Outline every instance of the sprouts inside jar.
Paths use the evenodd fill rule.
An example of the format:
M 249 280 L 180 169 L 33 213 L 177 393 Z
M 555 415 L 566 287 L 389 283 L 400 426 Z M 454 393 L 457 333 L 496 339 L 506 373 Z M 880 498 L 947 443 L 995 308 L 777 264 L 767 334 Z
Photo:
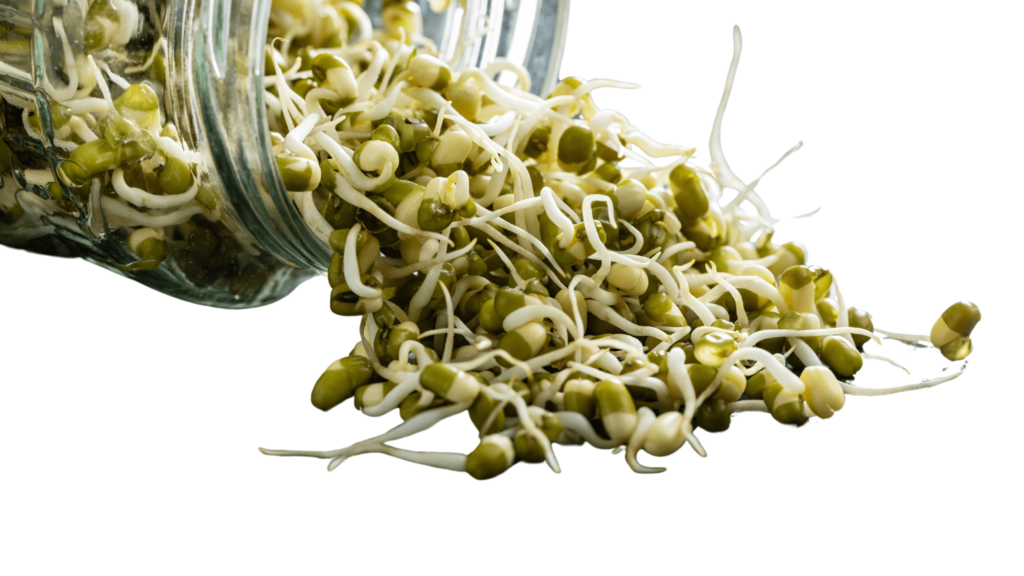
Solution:
M 182 285 L 179 296 L 229 307 L 255 303 L 270 291 L 280 297 L 295 284 L 287 278 L 307 276 L 309 272 L 284 265 L 259 246 L 226 209 L 218 180 L 197 149 L 196 135 L 176 126 L 167 107 L 173 98 L 168 37 L 172 3 L 123 0 L 70 0 L 45 6 L 44 24 L 34 28 L 8 23 L 0 24 L 0 76 L 0 213 L 0 243 L 47 254 L 89 257 L 151 285 Z M 30 71 L 41 61 L 36 79 Z

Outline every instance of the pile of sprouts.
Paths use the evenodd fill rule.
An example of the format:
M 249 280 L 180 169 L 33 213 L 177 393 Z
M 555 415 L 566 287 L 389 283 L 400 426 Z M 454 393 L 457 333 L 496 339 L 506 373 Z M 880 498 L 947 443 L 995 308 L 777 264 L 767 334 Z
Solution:
M 464 46 L 446 61 L 423 32 L 418 3 L 385 0 L 378 30 L 357 0 L 274 0 L 265 53 L 264 97 L 279 174 L 299 214 L 332 254 L 328 271 L 331 312 L 359 318 L 359 342 L 347 356 L 332 363 L 312 388 L 312 404 L 325 412 L 349 400 L 370 417 L 397 411 L 402 423 L 375 437 L 330 452 L 263 450 L 266 454 L 326 458 L 330 469 L 358 454 L 378 453 L 487 480 L 519 462 L 541 463 L 560 471 L 553 445 L 583 444 L 624 453 L 629 467 L 638 472 L 660 472 L 637 461 L 640 450 L 661 458 L 687 445 L 704 456 L 696 431 L 724 432 L 737 412 L 765 412 L 782 424 L 801 426 L 812 417 L 827 419 L 843 408 L 846 395 L 880 395 L 934 386 L 962 373 L 893 388 L 863 388 L 852 381 L 867 359 L 863 345 L 882 336 L 935 347 L 951 362 L 966 359 L 980 312 L 972 303 L 958 302 L 945 311 L 927 336 L 876 331 L 869 313 L 847 305 L 834 274 L 810 261 L 804 245 L 773 241 L 777 223 L 755 188 L 732 173 L 721 148 L 721 124 L 740 56 L 740 33 L 734 30 L 734 54 L 711 135 L 709 164 L 694 162 L 695 148 L 657 143 L 617 112 L 598 108 L 591 93 L 600 88 L 637 88 L 615 80 L 566 78 L 542 98 L 531 94 L 530 75 L 515 63 L 499 60 L 482 69 L 457 69 Z M 30 74 L 32 28 L 4 25 L 0 75 L 15 82 L 2 85 L 0 151 L 0 233 L 49 234 L 56 228 L 87 234 L 96 226 L 137 258 L 128 268 L 141 273 L 172 264 L 196 287 L 224 283 L 236 293 L 265 281 L 269 259 L 224 209 L 203 160 L 167 119 L 165 103 L 166 5 L 125 0 L 62 0 L 53 4 L 50 69 Z M 470 454 L 410 451 L 390 444 L 466 412 L 479 435 Z M 33 156 L 43 141 L 64 154 L 58 163 Z M 499 77 L 515 78 L 515 87 L 497 83 Z M 431 8 L 460 10 L 441 0 Z
M 843 408 L 846 395 L 879 395 L 934 386 L 962 373 L 894 388 L 868 390 L 851 382 L 866 360 L 862 346 L 879 335 L 933 345 L 950 361 L 963 360 L 971 350 L 970 335 L 981 314 L 973 303 L 955 303 L 937 321 L 929 337 L 876 332 L 870 314 L 847 305 L 834 275 L 810 262 L 804 245 L 773 242 L 775 220 L 754 188 L 731 172 L 720 145 L 721 124 L 740 55 L 741 35 L 734 29 L 734 54 L 711 136 L 709 167 L 693 162 L 694 148 L 657 143 L 636 129 L 621 113 L 596 107 L 590 93 L 599 88 L 636 88 L 615 80 L 567 78 L 544 98 L 531 95 L 529 74 L 509 61 L 458 71 L 422 36 L 417 3 L 385 2 L 382 30 L 368 31 L 368 17 L 351 2 L 305 0 L 274 3 L 267 53 L 267 102 L 281 175 L 306 222 L 334 250 L 328 274 L 332 312 L 361 318 L 358 343 L 348 356 L 332 363 L 312 388 L 312 404 L 325 412 L 350 399 L 365 415 L 380 416 L 397 410 L 403 422 L 381 435 L 332 451 L 262 450 L 266 454 L 330 459 L 329 470 L 355 455 L 375 452 L 488 480 L 519 462 L 542 463 L 560 471 L 553 445 L 587 443 L 600 449 L 625 450 L 627 464 L 638 473 L 662 472 L 637 461 L 640 450 L 660 458 L 688 445 L 705 456 L 695 431 L 724 432 L 737 412 L 766 412 L 780 423 L 800 426 L 813 417 L 827 419 Z M 479 444 L 468 454 L 407 451 L 390 444 L 465 412 L 478 432 Z M 507 71 L 516 77 L 516 87 L 501 86 L 494 77 Z

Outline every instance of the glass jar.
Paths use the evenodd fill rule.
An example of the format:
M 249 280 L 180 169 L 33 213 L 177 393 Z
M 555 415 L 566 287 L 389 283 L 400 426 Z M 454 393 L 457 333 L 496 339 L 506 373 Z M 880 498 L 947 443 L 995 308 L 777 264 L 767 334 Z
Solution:
M 307 225 L 286 191 L 275 160 L 264 99 L 265 46 L 272 0 L 13 0 L 0 13 L 0 244 L 53 256 L 80 257 L 174 297 L 201 304 L 227 308 L 246 308 L 274 302 L 291 292 L 299 283 L 328 268 L 331 250 Z M 548 93 L 556 83 L 568 18 L 569 0 L 463 0 L 436 14 L 420 0 L 424 35 L 437 45 L 440 57 L 460 69 L 469 66 L 485 67 L 499 57 L 523 64 L 530 76 L 532 93 Z M 381 0 L 363 2 L 375 30 L 381 27 Z M 69 118 L 73 109 L 58 103 L 105 115 Z M 81 85 L 80 78 L 107 78 L 106 86 Z M 160 108 L 153 117 L 148 104 Z

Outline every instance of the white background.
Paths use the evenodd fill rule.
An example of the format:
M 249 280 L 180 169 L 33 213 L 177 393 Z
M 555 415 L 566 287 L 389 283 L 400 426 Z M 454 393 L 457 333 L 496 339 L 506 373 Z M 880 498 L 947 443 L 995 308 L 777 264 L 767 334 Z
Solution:
M 834 3 L 576 1 L 562 73 L 642 82 L 642 91 L 598 91 L 598 105 L 619 109 L 658 140 L 700 146 L 702 158 L 731 53 L 731 25 L 743 28 L 745 51 L 723 132 L 727 156 L 740 176 L 750 180 L 799 139 L 807 144 L 758 187 L 777 215 L 795 215 L 823 206 L 815 218 L 780 225 L 780 236 L 805 240 L 814 263 L 831 268 L 850 302 L 873 313 L 877 327 L 924 333 L 948 304 L 970 298 L 984 310 L 967 374 L 937 389 L 880 398 L 851 398 L 836 417 L 792 430 L 761 414 L 739 414 L 727 434 L 703 434 L 707 460 L 685 449 L 663 461 L 667 474 L 636 476 L 619 457 L 587 447 L 559 449 L 563 473 L 556 477 L 545 466 L 520 465 L 489 483 L 372 455 L 354 459 L 328 474 L 323 461 L 262 457 L 257 448 L 338 448 L 391 427 L 398 415 L 372 420 L 343 405 L 325 415 L 309 405 L 309 390 L 323 368 L 353 347 L 356 323 L 328 313 L 328 282 L 319 277 L 274 306 L 242 312 L 207 309 L 170 299 L 86 263 L 0 249 L 0 450 L 3 460 L 0 499 L 0 571 L 8 574 L 103 573 L 115 574 L 444 572 L 507 573 L 573 571 L 820 573 L 1019 573 L 1022 501 L 1019 351 L 1015 337 L 1023 145 L 1020 9 L 1010 2 L 858 2 L 841 11 Z M 468 418 L 458 418 L 402 445 L 412 448 L 469 451 L 475 443 Z M 903 383 L 900 372 L 882 367 L 879 384 Z

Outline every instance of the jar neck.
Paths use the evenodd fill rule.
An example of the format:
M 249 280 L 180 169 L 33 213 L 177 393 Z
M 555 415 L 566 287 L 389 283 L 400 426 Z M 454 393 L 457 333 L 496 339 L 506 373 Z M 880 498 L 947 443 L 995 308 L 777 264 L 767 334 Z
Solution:
M 278 173 L 267 121 L 263 87 L 263 56 L 272 0 L 176 0 L 169 4 L 168 62 L 169 116 L 203 156 L 211 184 L 218 187 L 225 212 L 258 246 L 290 266 L 326 271 L 330 260 L 331 249 L 309 229 L 291 200 Z

